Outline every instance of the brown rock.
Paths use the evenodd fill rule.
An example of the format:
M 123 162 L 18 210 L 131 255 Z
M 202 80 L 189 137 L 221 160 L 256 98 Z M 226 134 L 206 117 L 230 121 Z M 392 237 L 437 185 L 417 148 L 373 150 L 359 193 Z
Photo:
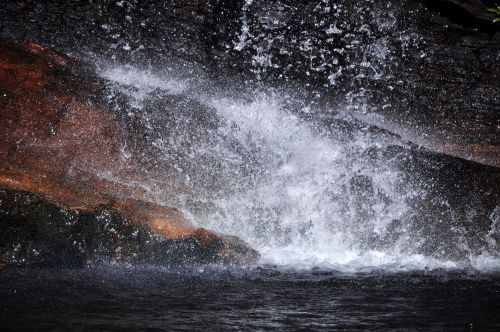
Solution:
M 0 188 L 28 192 L 41 195 L 46 202 L 71 211 L 96 212 L 104 206 L 110 211 L 138 225 L 144 225 L 167 239 L 193 238 L 206 247 L 218 241 L 220 253 L 228 263 L 247 263 L 256 261 L 258 254 L 238 239 L 195 228 L 174 208 L 162 206 L 149 202 L 146 194 L 138 188 L 133 188 L 114 182 L 104 180 L 99 176 L 100 172 L 111 170 L 140 177 L 140 168 L 121 154 L 127 139 L 113 113 L 107 110 L 100 96 L 103 87 L 99 81 L 81 70 L 76 70 L 77 65 L 67 58 L 33 42 L 19 47 L 0 40 Z

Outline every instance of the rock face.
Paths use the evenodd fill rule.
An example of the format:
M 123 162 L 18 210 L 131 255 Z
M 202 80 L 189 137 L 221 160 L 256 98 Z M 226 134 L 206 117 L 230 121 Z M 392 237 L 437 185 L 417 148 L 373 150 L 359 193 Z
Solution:
M 334 109 L 344 109 L 362 116 L 363 120 L 385 128 L 432 150 L 498 167 L 499 79 L 500 24 L 491 24 L 492 15 L 485 10 L 495 2 L 487 0 L 448 0 L 362 1 L 344 0 L 328 1 L 318 4 L 302 1 L 163 1 L 117 2 L 99 1 L 91 3 L 50 1 L 37 3 L 8 0 L 0 3 L 0 36 L 18 41 L 35 41 L 50 45 L 65 53 L 92 53 L 103 57 L 137 63 L 155 63 L 160 67 L 170 59 L 203 68 L 211 76 L 225 78 L 229 75 L 237 75 L 247 81 L 256 80 L 271 84 L 299 86 L 312 100 L 319 96 L 318 103 L 327 103 Z
M 122 156 L 128 137 L 120 128 L 119 121 L 99 96 L 104 88 L 99 81 L 91 77 L 70 60 L 38 44 L 26 44 L 21 47 L 0 40 L 0 195 L 0 214 L 2 233 L 0 259 L 13 263 L 66 263 L 73 265 L 92 261 L 97 255 L 124 260 L 141 259 L 146 261 L 152 246 L 169 246 L 157 260 L 180 260 L 205 262 L 252 263 L 259 255 L 238 239 L 195 228 L 176 209 L 151 203 L 141 189 L 106 180 L 99 176 L 100 172 L 114 170 L 126 175 L 137 171 L 137 163 Z M 85 245 L 89 241 L 102 241 L 100 245 L 92 248 Z M 139 250 L 139 246 L 146 244 L 150 247 Z M 112 231 L 109 220 L 117 226 Z M 107 227 L 98 224 L 106 221 Z M 98 251 L 106 247 L 105 253 Z
M 443 16 L 447 16 L 458 21 L 458 22 L 472 24 L 482 24 L 482 27 L 488 29 L 494 29 L 495 27 L 491 23 L 494 17 L 494 15 L 486 10 L 496 5 L 494 0 L 438 0 L 436 1 L 425 1 L 426 5 L 433 7 L 439 10 Z M 486 23 L 490 23 L 487 26 Z

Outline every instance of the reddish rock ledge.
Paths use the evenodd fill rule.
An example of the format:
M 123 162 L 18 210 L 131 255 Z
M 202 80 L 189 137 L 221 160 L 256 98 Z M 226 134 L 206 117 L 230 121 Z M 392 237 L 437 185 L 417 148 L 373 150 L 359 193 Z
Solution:
M 79 64 L 38 44 L 15 45 L 0 40 L 0 226 L 2 230 L 0 254 L 0 265 L 52 261 L 51 254 L 61 256 L 58 248 L 47 249 L 51 241 L 67 248 L 63 254 L 84 263 L 95 260 L 84 252 L 92 249 L 87 243 L 89 238 L 82 235 L 82 216 L 96 220 L 114 220 L 132 230 L 128 236 L 120 235 L 119 226 L 105 230 L 107 239 L 99 245 L 107 245 L 113 252 L 110 259 L 149 261 L 147 255 L 154 257 L 153 261 L 162 261 L 157 255 L 173 256 L 163 258 L 167 261 L 236 264 L 252 264 L 258 259 L 259 254 L 239 239 L 194 227 L 174 208 L 154 204 L 142 190 L 102 179 L 98 175 L 100 171 L 114 169 L 140 177 L 140 167 L 122 158 L 123 145 L 127 139 L 114 113 L 107 109 L 102 94 L 104 84 L 81 68 Z M 18 254 L 27 240 L 36 254 Z M 135 249 L 123 254 L 126 241 L 135 243 Z M 41 222 L 53 225 L 59 223 L 62 228 L 48 229 Z M 94 222 L 94 228 L 85 233 L 100 237 Z M 133 237 L 137 233 L 147 234 L 145 241 Z M 61 234 L 75 238 L 73 242 L 63 241 Z M 26 226 L 33 236 L 23 239 Z M 81 233 L 74 234 L 76 224 Z M 40 242 L 46 243 L 38 248 Z

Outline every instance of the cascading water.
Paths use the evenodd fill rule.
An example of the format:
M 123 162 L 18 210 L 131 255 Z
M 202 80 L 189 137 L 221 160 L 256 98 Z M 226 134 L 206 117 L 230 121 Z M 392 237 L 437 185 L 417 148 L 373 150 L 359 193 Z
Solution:
M 497 213 L 480 208 L 484 193 L 461 199 L 464 203 L 452 203 L 453 190 L 434 174 L 449 167 L 440 160 L 399 137 L 366 123 L 375 123 L 382 128 L 392 128 L 391 122 L 385 123 L 384 110 L 397 106 L 387 94 L 380 93 L 381 88 L 391 91 L 404 84 L 395 74 L 409 49 L 423 58 L 428 55 L 415 44 L 421 38 L 402 18 L 398 3 L 376 4 L 368 0 L 357 6 L 348 0 L 335 2 L 323 1 L 313 4 L 278 1 L 272 6 L 259 1 L 247 0 L 242 3 L 239 28 L 232 41 L 225 45 L 226 53 L 240 57 L 257 79 L 278 79 L 277 84 L 257 83 L 253 89 L 246 81 L 222 85 L 193 72 L 204 72 L 176 60 L 166 68 L 101 64 L 100 74 L 110 82 L 110 95 L 123 94 L 128 102 L 127 107 L 116 107 L 128 120 L 140 123 L 147 137 L 140 152 L 127 151 L 140 159 L 146 159 L 143 178 L 138 182 L 156 201 L 179 207 L 198 225 L 238 236 L 260 251 L 263 263 L 301 267 L 321 266 L 342 269 L 354 269 L 380 267 L 397 269 L 470 266 L 495 268 L 499 266 L 496 224 Z M 302 82 L 303 95 L 289 88 L 274 88 L 281 79 Z M 333 96 L 335 108 L 321 103 L 326 95 Z M 128 182 L 108 172 L 104 176 L 114 181 Z
M 500 331 L 500 203 L 498 29 L 486 11 L 495 1 L 359 0 L 207 0 L 27 1 L 5 0 L 0 1 L 0 138 L 0 155 L 9 160 L 0 170 L 0 331 L 81 330 L 116 331 L 173 330 L 386 331 L 390 330 L 455 331 Z M 199 229 L 189 228 L 172 208 L 176 208 Z M 262 257 L 254 266 L 255 250 Z
M 139 117 L 151 132 L 149 144 L 154 148 L 154 156 L 168 167 L 167 176 L 151 178 L 146 186 L 157 201 L 180 207 L 186 215 L 198 225 L 224 233 L 234 234 L 248 242 L 262 254 L 262 263 L 302 268 L 320 267 L 347 270 L 379 268 L 396 269 L 447 268 L 473 265 L 479 268 L 498 266 L 498 260 L 488 252 L 497 246 L 493 236 L 483 238 L 485 244 L 474 251 L 465 237 L 464 227 L 449 222 L 455 217 L 452 211 L 434 215 L 434 223 L 448 223 L 451 228 L 438 233 L 424 235 L 421 217 L 414 201 L 437 200 L 446 205 L 446 198 L 429 197 L 428 189 L 434 180 L 430 177 L 414 177 L 400 163 L 411 158 L 411 145 L 397 137 L 358 122 L 341 112 L 327 124 L 308 119 L 309 112 L 324 113 L 329 110 L 312 111 L 311 107 L 290 94 L 274 92 L 220 92 L 198 88 L 212 85 L 209 81 L 189 85 L 189 80 L 158 76 L 149 71 L 127 66 L 102 68 L 102 76 L 110 81 L 112 90 L 127 94 L 130 105 L 129 116 Z M 184 191 L 172 197 L 165 188 L 173 184 Z M 175 132 L 158 124 L 167 119 L 169 124 L 175 123 Z
M 348 141 L 339 132 L 325 133 L 284 110 L 279 99 L 267 96 L 259 96 L 247 105 L 224 100 L 211 102 L 219 114 L 237 125 L 239 139 L 259 147 L 264 160 L 257 172 L 257 178 L 252 185 L 226 197 L 219 198 L 214 202 L 220 210 L 209 216 L 209 226 L 221 230 L 229 228 L 255 245 L 263 254 L 265 262 L 309 266 L 325 264 L 339 265 L 352 263 L 373 264 L 369 262 L 358 262 L 359 259 L 376 259 L 380 252 L 370 252 L 373 237 L 383 238 L 390 235 L 392 223 L 409 212 L 405 202 L 413 196 L 424 193 L 414 188 L 402 188 L 402 178 L 399 170 L 389 165 L 373 165 L 364 154 L 370 148 L 383 148 L 395 143 L 388 139 L 378 139 L 358 133 Z M 400 250 L 398 241 L 393 242 L 390 250 Z

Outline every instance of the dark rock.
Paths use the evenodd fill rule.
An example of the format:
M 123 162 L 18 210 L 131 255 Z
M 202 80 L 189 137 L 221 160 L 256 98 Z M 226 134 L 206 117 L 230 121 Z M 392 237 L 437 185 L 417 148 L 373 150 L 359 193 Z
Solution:
M 401 153 L 390 161 L 406 170 L 406 182 L 426 180 L 422 185 L 426 192 L 425 196 L 419 197 L 409 203 L 415 212 L 413 219 L 409 224 L 422 242 L 421 252 L 437 257 L 448 257 L 455 258 L 466 257 L 471 254 L 479 254 L 490 247 L 487 236 L 491 236 L 495 221 L 493 215 L 500 199 L 500 168 L 485 165 L 424 150 L 413 151 Z M 490 248 L 491 252 L 499 252 L 498 243 L 496 248 Z M 462 243 L 456 243 L 457 236 L 461 239 Z M 439 233 L 439 237 L 434 236 Z
M 495 16 L 487 10 L 495 5 L 495 1 L 481 0 L 435 0 L 433 1 L 424 1 L 425 4 L 431 8 L 438 10 L 441 15 L 450 19 L 454 24 L 473 26 L 489 31 L 495 31 L 495 26 L 491 24 Z
M 419 148 L 405 148 L 401 146 L 390 146 L 371 150 L 368 156 L 374 166 L 393 165 L 395 169 L 405 170 L 395 191 L 405 195 L 410 190 L 414 190 L 415 195 L 405 201 L 409 213 L 399 218 L 390 220 L 385 233 L 358 231 L 356 239 L 363 243 L 365 249 L 392 249 L 395 240 L 404 238 L 405 234 L 412 234 L 411 239 L 418 239 L 418 252 L 431 257 L 459 260 L 486 252 L 497 255 L 500 249 L 497 241 L 499 234 L 496 228 L 500 197 L 500 169 Z M 394 199 L 373 186 L 373 182 L 370 176 L 357 174 L 351 177 L 346 192 L 353 207 L 350 217 L 354 219 L 353 226 L 356 233 L 360 224 L 377 218 L 376 206 L 384 205 Z M 403 243 L 400 248 L 403 252 L 408 248 L 408 253 L 415 253 L 414 243 Z M 411 186 L 417 183 L 418 189 Z
M 175 237 L 164 237 L 155 232 L 145 223 L 138 223 L 121 210 L 117 210 L 116 206 L 101 206 L 93 211 L 63 208 L 49 201 L 41 195 L 19 190 L 0 189 L 0 260 L 5 265 L 52 267 L 79 267 L 107 263 L 132 263 L 172 265 L 207 264 L 211 263 L 230 264 L 253 263 L 259 255 L 238 239 L 213 233 L 203 229 L 192 229 L 188 233 Z

